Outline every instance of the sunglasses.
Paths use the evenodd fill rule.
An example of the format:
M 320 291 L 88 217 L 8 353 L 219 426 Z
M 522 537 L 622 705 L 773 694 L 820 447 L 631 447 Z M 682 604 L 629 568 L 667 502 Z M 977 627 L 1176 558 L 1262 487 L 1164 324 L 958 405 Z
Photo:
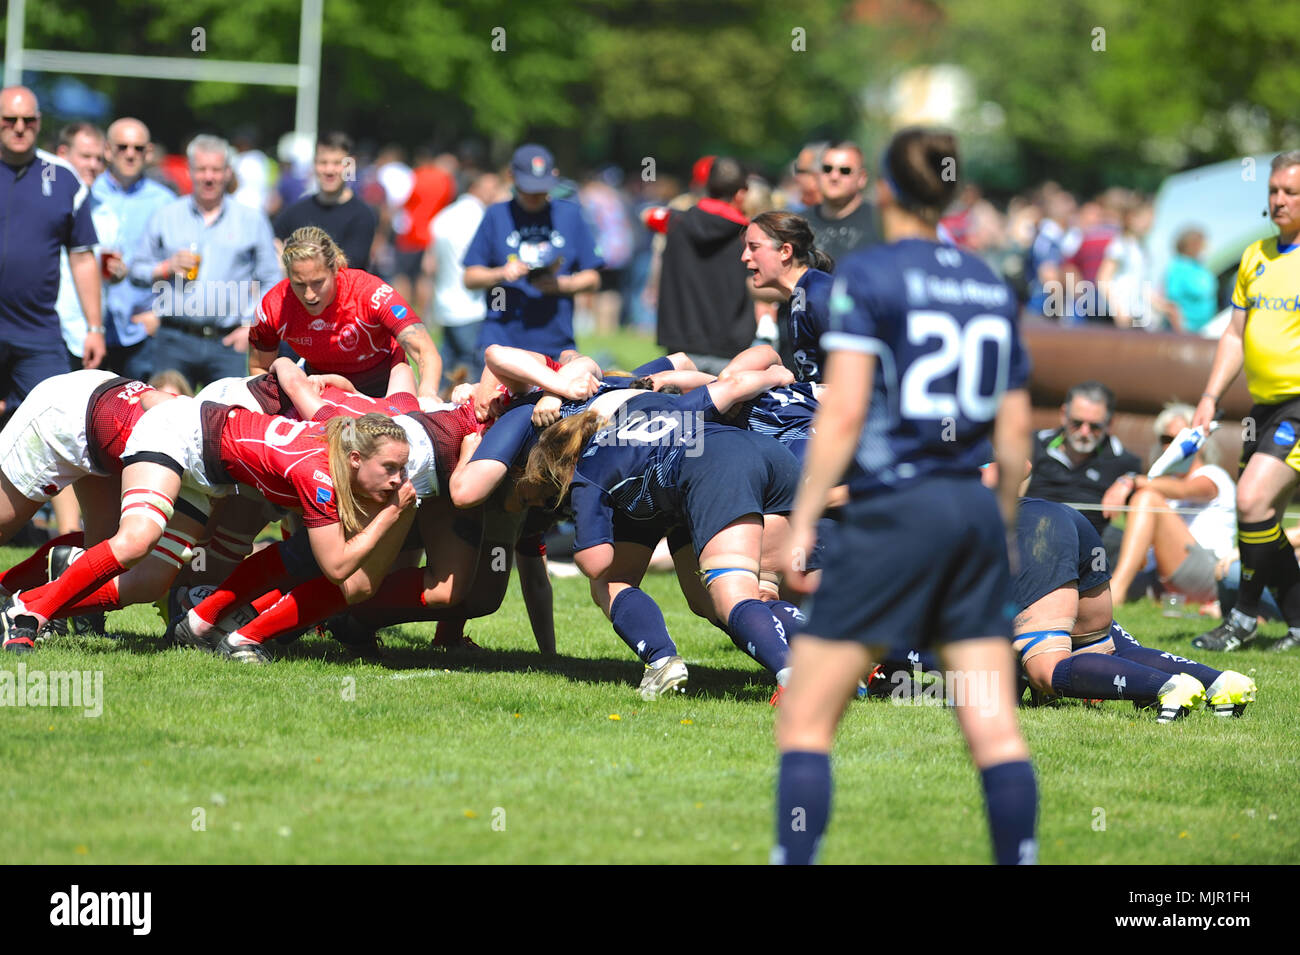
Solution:
M 1104 422 L 1099 423 L 1071 418 L 1068 418 L 1067 423 L 1071 430 L 1082 430 L 1085 426 L 1096 432 L 1103 432 L 1108 428 L 1108 423 Z
M 856 170 L 851 166 L 841 166 L 823 165 L 822 170 L 823 174 L 829 175 L 837 170 L 842 175 L 846 177 L 855 174 Z
M 40 120 L 39 115 L 25 116 L 15 116 L 5 115 L 0 117 L 0 121 L 4 126 L 9 127 L 16 126 L 19 121 L 23 121 L 26 125 L 30 126 L 39 124 Z
M 137 152 L 142 154 L 147 150 L 147 145 L 112 143 L 112 147 L 115 151 L 122 152 Z

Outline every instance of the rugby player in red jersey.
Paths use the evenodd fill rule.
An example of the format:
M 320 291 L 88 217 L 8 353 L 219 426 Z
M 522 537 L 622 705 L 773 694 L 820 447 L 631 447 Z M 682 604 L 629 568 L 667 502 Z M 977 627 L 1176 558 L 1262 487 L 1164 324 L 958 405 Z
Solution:
M 314 226 L 297 229 L 285 245 L 282 258 L 288 277 L 266 293 L 258 307 L 257 322 L 250 329 L 250 375 L 268 372 L 284 340 L 306 361 L 312 373 L 336 373 L 347 377 L 363 393 L 378 397 L 394 390 L 416 391 L 407 358 L 413 359 L 420 373 L 418 396 L 435 398 L 441 375 L 441 358 L 428 332 L 407 302 L 380 278 L 358 269 L 348 268 L 346 257 L 326 231 Z
M 391 561 L 411 521 L 416 494 L 404 474 L 409 450 L 404 430 L 382 415 L 338 419 L 327 424 L 292 420 L 176 397 L 140 417 L 123 452 L 121 524 L 113 537 L 89 549 L 57 581 L 11 597 L 0 614 L 5 649 L 26 653 L 33 648 L 36 630 L 51 618 L 154 600 L 170 585 L 139 587 L 122 572 L 140 563 L 160 542 L 175 549 L 178 569 L 206 520 L 210 498 L 230 494 L 236 481 L 253 486 L 271 502 L 302 513 L 313 560 L 331 584 L 339 586 L 371 559 Z M 234 659 L 263 658 L 260 652 L 223 641 L 219 652 Z

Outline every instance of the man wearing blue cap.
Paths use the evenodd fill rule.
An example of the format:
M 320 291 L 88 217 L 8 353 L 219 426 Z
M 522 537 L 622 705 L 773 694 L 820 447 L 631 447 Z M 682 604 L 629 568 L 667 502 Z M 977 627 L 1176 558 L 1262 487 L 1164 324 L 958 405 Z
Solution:
M 463 258 L 465 288 L 486 290 L 487 312 L 477 343 L 480 354 L 493 343 L 535 350 L 558 360 L 561 352 L 575 347 L 573 332 L 573 296 L 600 288 L 599 272 L 604 264 L 577 203 L 548 197 L 559 181 L 552 154 L 542 146 L 529 144 L 517 148 L 510 165 L 515 197 L 489 207 Z

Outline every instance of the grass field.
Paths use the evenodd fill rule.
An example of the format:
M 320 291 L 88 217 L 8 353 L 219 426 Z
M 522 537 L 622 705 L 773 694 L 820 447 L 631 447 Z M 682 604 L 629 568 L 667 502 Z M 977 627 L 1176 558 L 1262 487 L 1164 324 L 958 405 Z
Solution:
M 163 623 L 151 607 L 110 614 L 109 628 L 123 637 L 54 640 L 24 662 L 29 669 L 103 671 L 103 715 L 88 719 L 80 709 L 0 707 L 6 861 L 10 863 L 455 862 L 764 863 L 771 843 L 774 772 L 769 680 L 718 631 L 690 616 L 669 577 L 653 577 L 645 587 L 659 602 L 692 670 L 688 694 L 646 704 L 634 692 L 641 670 L 591 603 L 582 580 L 555 580 L 559 660 L 544 664 L 535 653 L 522 604 L 514 590 L 499 614 L 470 625 L 484 651 L 448 653 L 427 649 L 432 623 L 385 632 L 389 658 L 383 666 L 350 662 L 334 643 L 304 638 L 267 668 L 242 667 L 200 654 L 158 649 Z M 1040 779 L 1042 862 L 1205 864 L 1299 862 L 1300 656 L 1245 652 L 1206 661 L 1253 672 L 1261 695 L 1239 721 L 1199 713 L 1167 727 L 1127 704 L 1073 705 L 1021 711 Z M 834 815 L 823 856 L 825 862 L 984 863 L 989 857 L 980 790 L 950 715 L 940 708 L 854 702 L 838 737 Z M 1185 652 L 1199 622 L 1167 620 L 1151 605 L 1122 614 L 1121 621 L 1147 644 Z M 0 548 L 5 567 L 23 552 Z

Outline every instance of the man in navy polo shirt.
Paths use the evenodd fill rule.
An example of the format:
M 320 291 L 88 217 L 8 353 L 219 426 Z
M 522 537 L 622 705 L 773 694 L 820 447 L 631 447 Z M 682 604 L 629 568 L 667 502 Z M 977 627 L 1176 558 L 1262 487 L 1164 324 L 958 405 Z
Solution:
M 0 90 L 0 400 L 10 413 L 38 382 L 67 371 L 67 359 L 55 305 L 60 285 L 60 251 L 67 248 L 71 274 L 87 323 L 83 362 L 86 368 L 97 368 L 106 353 L 102 321 L 100 271 L 92 249 L 97 240 L 88 202 L 89 190 L 68 162 L 35 147 L 41 117 L 36 97 L 28 88 L 15 86 Z
M 489 207 L 464 256 L 464 285 L 468 290 L 486 289 L 487 313 L 477 341 L 480 355 L 493 343 L 535 350 L 558 360 L 562 351 L 575 348 L 573 329 L 573 296 L 600 288 L 598 270 L 605 265 L 577 202 L 549 199 L 549 191 L 559 183 L 553 155 L 543 147 L 531 144 L 518 147 L 510 164 L 515 198 Z

